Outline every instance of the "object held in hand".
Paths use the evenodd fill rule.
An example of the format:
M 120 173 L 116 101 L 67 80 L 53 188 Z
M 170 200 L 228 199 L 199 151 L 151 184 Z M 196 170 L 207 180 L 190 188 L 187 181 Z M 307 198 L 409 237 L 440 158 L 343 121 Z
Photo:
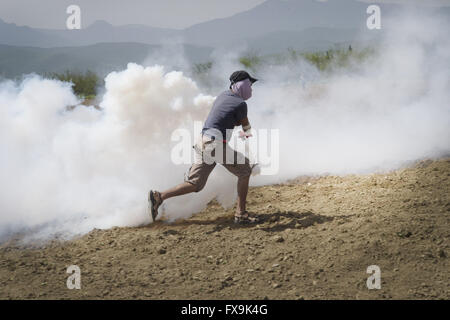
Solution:
M 245 140 L 247 138 L 252 137 L 252 135 L 250 131 L 251 130 L 244 132 L 245 131 L 240 131 L 239 134 L 239 138 L 242 138 L 240 139 Z

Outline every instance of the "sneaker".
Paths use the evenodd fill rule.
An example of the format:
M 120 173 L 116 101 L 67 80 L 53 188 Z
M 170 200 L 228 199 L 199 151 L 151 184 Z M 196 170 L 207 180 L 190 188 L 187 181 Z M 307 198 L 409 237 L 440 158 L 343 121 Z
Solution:
M 157 216 L 158 216 L 158 209 L 162 203 L 161 196 L 159 192 L 150 190 L 148 194 L 148 207 L 149 215 L 151 219 L 151 223 L 155 221 Z
M 244 211 L 244 212 L 238 214 L 237 212 L 234 217 L 234 222 L 237 224 L 247 224 L 258 223 L 259 221 L 258 217 L 248 213 L 248 211 Z

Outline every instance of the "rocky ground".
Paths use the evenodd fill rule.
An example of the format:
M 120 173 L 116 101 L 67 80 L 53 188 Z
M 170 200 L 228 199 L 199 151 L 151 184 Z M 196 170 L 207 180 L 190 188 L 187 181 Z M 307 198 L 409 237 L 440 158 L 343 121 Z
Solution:
M 151 225 L 135 228 L 115 228 L 107 230 L 95 230 L 79 238 L 64 242 L 53 241 L 42 247 L 21 244 L 16 238 L 0 245 L 0 299 L 353 299 L 450 299 L 450 242 L 450 158 L 435 161 L 423 161 L 411 167 L 384 174 L 311 177 L 303 177 L 285 184 L 251 188 L 249 195 L 249 209 L 260 215 L 262 222 L 255 226 L 237 226 L 232 223 L 233 209 L 225 210 L 214 201 L 202 212 L 189 219 L 170 224 L 161 221 Z M 69 290 L 66 285 L 68 265 L 78 265 L 81 270 L 81 290 Z M 368 290 L 366 281 L 369 276 L 366 272 L 369 265 L 378 265 L 381 270 L 381 289 Z

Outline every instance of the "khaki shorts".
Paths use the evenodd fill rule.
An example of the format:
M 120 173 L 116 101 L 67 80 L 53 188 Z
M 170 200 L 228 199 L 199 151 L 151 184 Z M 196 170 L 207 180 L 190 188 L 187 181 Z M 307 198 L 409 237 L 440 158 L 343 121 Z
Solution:
M 200 139 L 193 147 L 195 151 L 195 156 L 193 164 L 185 177 L 185 181 L 196 186 L 196 193 L 203 189 L 210 174 L 218 162 L 229 171 L 238 177 L 246 177 L 251 175 L 252 167 L 248 158 L 241 153 L 234 150 L 226 143 L 221 141 L 216 141 L 205 135 L 200 138 Z

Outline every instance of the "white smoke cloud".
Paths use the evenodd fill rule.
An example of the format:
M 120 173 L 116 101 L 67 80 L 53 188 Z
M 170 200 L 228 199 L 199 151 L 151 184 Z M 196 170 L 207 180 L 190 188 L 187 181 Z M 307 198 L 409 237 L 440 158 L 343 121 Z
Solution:
M 44 237 L 49 233 L 86 232 L 94 227 L 105 228 L 113 226 L 138 225 L 147 222 L 145 196 L 151 186 L 167 187 L 179 181 L 187 167 L 174 166 L 167 156 L 170 152 L 172 131 L 181 127 L 189 128 L 194 120 L 203 120 L 214 97 L 202 95 L 194 82 L 179 72 L 165 72 L 162 66 L 144 67 L 130 63 L 125 71 L 110 73 L 105 80 L 105 94 L 100 105 L 101 110 L 79 106 L 73 111 L 67 111 L 65 107 L 79 103 L 67 83 L 32 76 L 18 85 L 12 82 L 5 82 L 0 85 L 1 136 L 0 141 L 2 191 L 0 195 L 1 212 L 0 223 L 0 234 L 27 229 L 38 229 Z M 197 201 L 191 210 L 198 209 L 203 205 Z M 177 202 L 172 205 L 177 209 Z
M 194 121 L 203 121 L 215 97 L 202 94 L 203 90 L 191 79 L 179 72 L 168 72 L 158 65 L 145 67 L 130 63 L 125 71 L 110 73 L 105 79 L 105 92 L 100 104 L 101 110 L 79 106 L 70 112 L 65 107 L 79 103 L 67 83 L 30 76 L 19 83 L 8 81 L 0 82 L 0 236 L 22 231 L 45 237 L 59 233 L 67 235 L 87 232 L 93 228 L 106 228 L 114 226 L 133 226 L 148 223 L 146 198 L 149 188 L 162 190 L 181 182 L 189 165 L 176 166 L 171 162 L 170 155 L 174 143 L 170 138 L 174 129 L 185 128 L 191 131 Z M 301 175 L 326 173 L 341 174 L 391 169 L 411 160 L 448 154 L 450 150 L 450 79 L 450 42 L 447 36 L 449 22 L 422 15 L 399 19 L 376 57 L 352 71 L 344 70 L 323 76 L 303 61 L 295 65 L 265 67 L 256 74 L 262 80 L 254 85 L 253 99 L 249 100 L 249 118 L 254 128 L 275 128 L 280 130 L 280 170 L 279 175 L 252 177 L 251 184 L 256 185 L 281 181 Z M 170 219 L 189 216 L 205 207 L 208 201 L 216 197 L 226 206 L 232 205 L 236 197 L 235 178 L 218 165 L 202 192 L 168 200 L 164 205 L 165 215 Z M 239 68 L 234 59 L 219 58 L 213 69 L 215 78 L 222 76 L 225 84 L 230 73 Z
M 342 70 L 317 81 L 310 82 L 307 88 L 301 90 L 298 82 L 272 81 L 255 90 L 255 97 L 251 104 L 255 106 L 251 116 L 258 125 L 280 128 L 281 144 L 281 170 L 277 177 L 262 177 L 258 179 L 261 184 L 287 179 L 300 174 L 316 174 L 331 173 L 336 174 L 361 173 L 395 168 L 407 162 L 426 157 L 437 157 L 450 152 L 450 72 L 450 42 L 446 34 L 450 29 L 448 21 L 409 12 L 407 16 L 394 17 L 396 28 L 390 30 L 377 55 L 354 72 Z M 267 69 L 268 76 L 279 73 Z M 262 70 L 261 78 L 267 77 Z

